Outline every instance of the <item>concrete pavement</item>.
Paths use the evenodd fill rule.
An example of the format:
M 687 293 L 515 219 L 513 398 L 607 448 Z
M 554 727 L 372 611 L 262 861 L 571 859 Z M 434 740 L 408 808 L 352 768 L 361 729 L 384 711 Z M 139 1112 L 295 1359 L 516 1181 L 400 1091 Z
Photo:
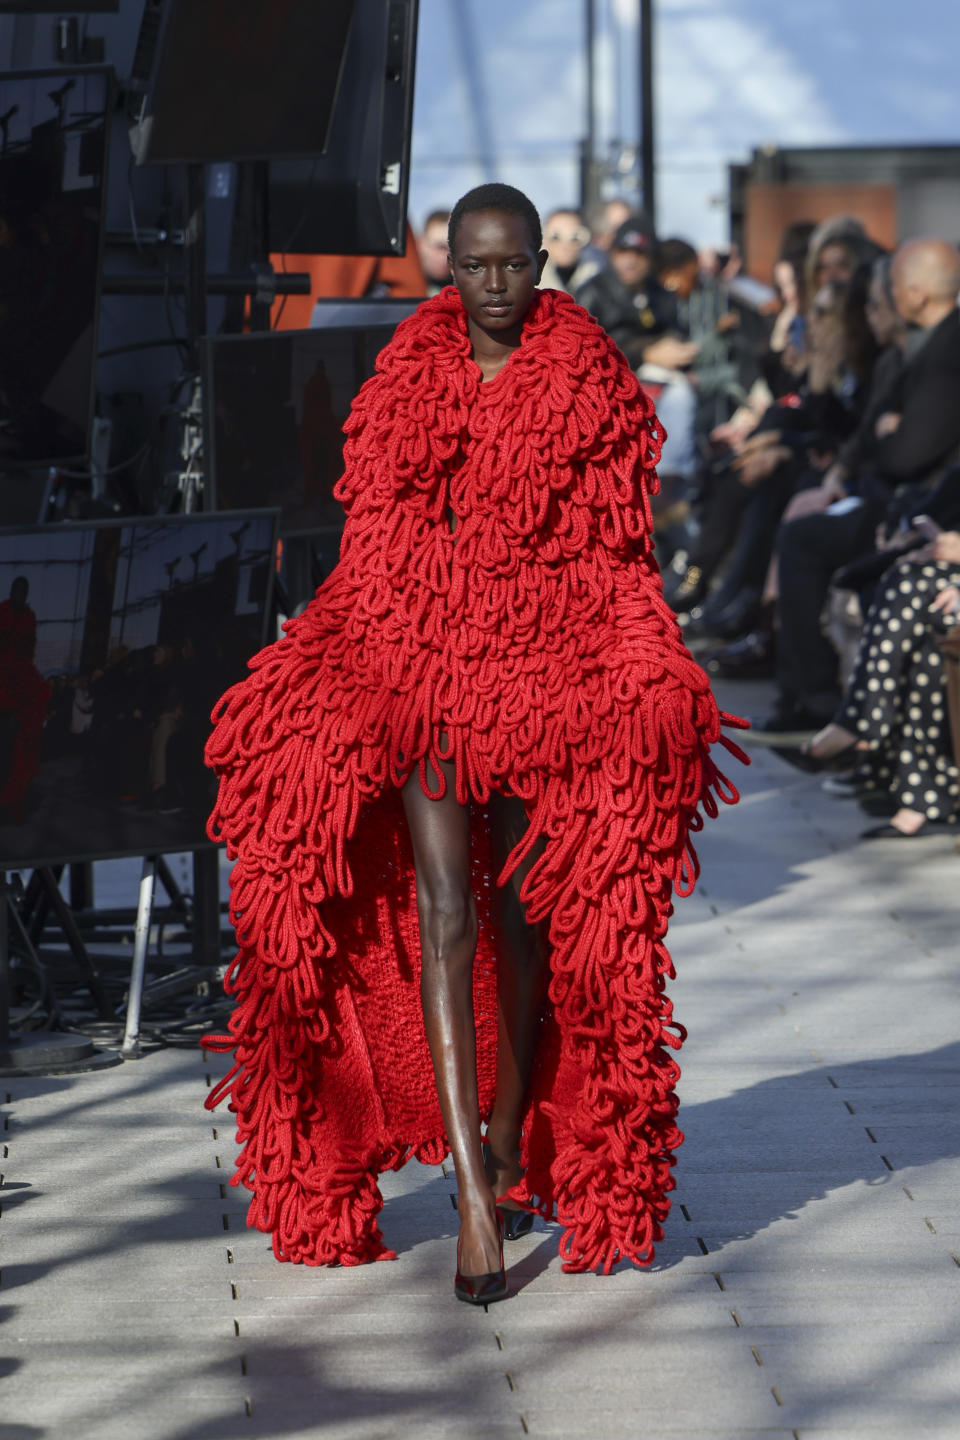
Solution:
M 277 1265 L 267 1238 L 244 1228 L 245 1199 L 227 1186 L 233 1155 L 231 1116 L 202 1110 L 202 1093 L 223 1069 L 221 1058 L 172 1049 L 90 1076 L 0 1081 L 7 1095 L 0 1196 L 0 1440 L 407 1440 L 507 1440 L 529 1436 L 647 1440 L 955 1440 L 960 1433 L 960 973 L 960 858 L 950 837 L 873 844 L 856 838 L 870 820 L 759 749 L 739 806 L 709 826 L 700 846 L 704 880 L 672 924 L 676 1013 L 691 1033 L 681 1056 L 682 1146 L 675 1204 L 655 1269 L 607 1277 L 561 1275 L 553 1227 L 511 1246 L 513 1295 L 484 1313 L 453 1301 L 456 1218 L 445 1173 L 415 1165 L 384 1179 L 384 1233 L 401 1254 L 396 1262 L 343 1271 Z M 732 688 L 723 701 L 749 708 Z

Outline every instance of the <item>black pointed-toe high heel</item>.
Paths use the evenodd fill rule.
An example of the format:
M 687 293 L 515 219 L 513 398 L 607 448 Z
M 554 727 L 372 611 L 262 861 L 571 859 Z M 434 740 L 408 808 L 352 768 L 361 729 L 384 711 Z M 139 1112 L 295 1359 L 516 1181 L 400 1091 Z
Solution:
M 515 1241 L 530 1233 L 533 1227 L 535 1216 L 531 1211 L 505 1208 L 501 1211 L 503 1218 L 503 1236 L 506 1241 Z
M 497 1209 L 497 1222 L 500 1266 L 497 1272 L 488 1272 L 473 1276 L 464 1276 L 460 1269 L 460 1241 L 458 1236 L 457 1257 L 457 1269 L 454 1287 L 455 1296 L 460 1301 L 473 1305 L 485 1305 L 499 1301 L 505 1298 L 508 1292 L 503 1254 L 504 1224 L 502 1212 Z
M 534 1221 L 534 1214 L 527 1211 L 498 1206 L 498 1213 L 500 1214 L 503 1228 L 503 1238 L 508 1241 L 520 1239 L 531 1231 Z M 485 1142 L 482 1147 L 485 1171 L 490 1182 L 493 1186 L 496 1178 L 495 1167 L 491 1166 L 492 1151 Z

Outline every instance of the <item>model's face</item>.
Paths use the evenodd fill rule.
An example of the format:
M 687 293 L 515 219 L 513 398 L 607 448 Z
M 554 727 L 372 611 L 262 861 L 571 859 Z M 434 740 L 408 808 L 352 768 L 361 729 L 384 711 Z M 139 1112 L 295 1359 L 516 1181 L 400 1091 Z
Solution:
M 613 249 L 610 256 L 611 264 L 622 283 L 629 288 L 641 285 L 649 276 L 652 266 L 651 258 L 648 254 L 630 249 Z
M 448 253 L 447 232 L 446 226 L 442 222 L 433 221 L 426 227 L 418 243 L 418 251 L 422 267 L 428 280 L 441 284 L 449 283 L 450 278 L 447 260 Z
M 490 335 L 507 340 L 515 327 L 518 332 L 532 301 L 546 258 L 546 251 L 536 252 L 523 217 L 498 210 L 489 210 L 468 214 L 463 218 L 456 238 L 456 250 L 452 259 L 453 277 L 471 324 Z

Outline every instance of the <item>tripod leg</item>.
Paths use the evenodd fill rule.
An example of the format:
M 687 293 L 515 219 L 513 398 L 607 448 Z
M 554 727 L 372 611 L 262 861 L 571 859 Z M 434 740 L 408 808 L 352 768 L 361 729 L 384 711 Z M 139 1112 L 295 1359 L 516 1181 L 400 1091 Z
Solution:
M 74 958 L 86 976 L 87 987 L 95 1001 L 100 1018 L 109 1021 L 115 1019 L 115 1013 L 84 943 L 74 916 L 62 896 L 53 873 L 49 867 L 42 867 L 39 872 L 46 896 L 55 912 Z

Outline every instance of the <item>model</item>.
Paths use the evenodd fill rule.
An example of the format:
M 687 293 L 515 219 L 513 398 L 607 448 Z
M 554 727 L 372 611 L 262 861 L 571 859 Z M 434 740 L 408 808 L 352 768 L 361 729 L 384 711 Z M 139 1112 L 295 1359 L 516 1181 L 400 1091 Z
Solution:
M 206 756 L 221 778 L 210 832 L 233 857 L 231 914 L 241 948 L 225 983 L 236 1001 L 228 1036 L 207 1038 L 208 1047 L 234 1050 L 236 1065 L 207 1100 L 211 1107 L 229 1092 L 241 1147 L 235 1179 L 253 1189 L 249 1223 L 272 1234 L 277 1258 L 317 1264 L 392 1258 L 378 1227 L 378 1174 L 415 1158 L 433 1165 L 452 1152 L 459 1195 L 458 1298 L 484 1304 L 506 1293 L 501 1241 L 523 1232 L 534 1213 L 559 1220 L 564 1268 L 609 1270 L 619 1258 L 648 1265 L 667 1213 L 677 1129 L 676 1052 L 683 1038 L 664 988 L 673 969 L 664 943 L 673 892 L 687 893 L 697 873 L 688 833 L 736 793 L 717 771 L 708 748 L 725 737 L 706 677 L 684 648 L 651 555 L 649 497 L 663 434 L 624 357 L 587 313 L 563 293 L 536 288 L 545 259 L 536 209 L 511 186 L 485 185 L 460 200 L 450 217 L 451 286 L 401 323 L 351 410 L 338 495 L 347 515 L 339 563 L 311 603 L 218 705 Z

